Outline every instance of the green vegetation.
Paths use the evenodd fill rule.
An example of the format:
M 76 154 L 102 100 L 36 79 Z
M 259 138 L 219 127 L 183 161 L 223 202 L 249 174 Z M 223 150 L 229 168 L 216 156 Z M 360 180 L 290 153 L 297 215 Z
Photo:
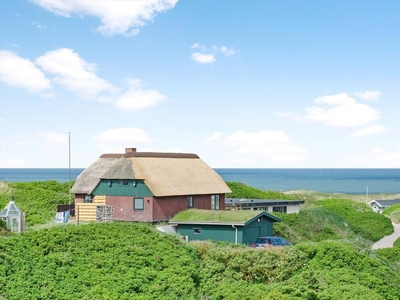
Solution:
M 158 232 L 150 225 L 138 223 L 116 222 L 76 226 L 72 225 L 24 233 L 0 240 L 0 295 L 9 300 L 18 299 L 311 299 L 400 299 L 400 268 L 383 255 L 370 251 L 361 251 L 352 245 L 339 241 L 324 241 L 316 243 L 303 243 L 290 247 L 260 250 L 240 245 L 231 245 L 227 243 L 198 242 L 186 243 L 177 237 Z
M 400 223 L 400 204 L 395 204 L 397 205 L 392 205 L 392 206 L 386 209 L 382 212 L 382 214 L 390 218 L 393 222 L 398 223 Z
M 282 220 L 282 222 L 274 224 L 274 233 L 277 235 L 283 236 L 293 243 L 295 244 L 307 242 L 317 242 L 325 240 L 343 240 L 365 248 L 371 247 L 372 241 L 357 234 L 349 228 L 347 221 L 344 217 L 329 210 L 323 207 L 308 207 L 303 209 L 297 214 L 293 214 L 273 213 L 276 215 Z
M 189 210 L 183 211 L 174 216 L 171 221 L 195 221 L 218 222 L 240 222 L 244 223 L 257 215 L 261 211 L 244 210 L 232 211 L 203 210 L 195 209 L 191 209 Z
M 232 193 L 226 195 L 227 198 L 235 198 L 258 199 L 274 199 L 295 200 L 300 198 L 296 195 L 289 195 L 274 191 L 262 191 L 242 183 L 232 182 L 226 182 L 230 189 L 231 189 Z
M 16 201 L 16 203 L 26 215 L 26 221 L 28 226 L 45 223 L 53 219 L 57 210 L 57 204 L 69 204 L 69 183 L 62 183 L 55 181 L 44 181 L 42 182 L 16 182 L 4 184 L 3 182 L 0 188 L 0 205 L 1 209 L 7 205 L 10 200 Z
M 161 236 L 151 225 L 115 222 L 109 223 L 58 227 L 37 231 L 32 231 L 6 239 L 0 239 L 0 294 L 9 300 L 16 299 L 134 299 L 177 299 L 181 297 L 195 300 L 197 273 L 197 259 L 191 248 L 187 247 L 175 236 Z
M 317 202 L 317 206 L 326 208 L 331 212 L 335 213 L 343 217 L 346 221 L 348 225 L 355 233 L 360 235 L 365 238 L 375 242 L 382 238 L 384 236 L 393 233 L 394 229 L 390 219 L 380 214 L 373 212 L 371 208 L 365 204 L 343 199 L 331 199 L 327 200 L 324 200 Z
M 336 199 L 332 196 L 314 196 L 309 199 L 299 195 L 283 195 L 278 192 L 263 192 L 238 183 L 229 183 L 232 193 L 228 197 L 242 198 L 301 199 L 306 201 L 299 214 L 274 214 L 283 221 L 274 224 L 275 234 L 284 236 L 295 245 L 290 247 L 266 249 L 255 249 L 242 245 L 235 245 L 224 242 L 185 242 L 178 237 L 161 233 L 149 224 L 121 222 L 81 225 L 66 225 L 16 234 L 12 234 L 3 228 L 4 224 L 0 222 L 0 234 L 9 236 L 0 240 L 0 299 L 197 299 L 201 300 L 244 299 L 350 299 L 381 300 L 400 299 L 400 239 L 395 242 L 394 248 L 371 250 L 371 243 L 394 231 L 391 221 L 382 214 L 373 213 L 363 201 L 349 200 L 346 196 Z M 68 203 L 68 185 L 55 182 L 32 182 L 28 183 L 12 183 L 0 185 L 0 207 L 4 207 L 12 198 L 26 213 L 30 228 L 41 226 L 54 218 L 57 204 Z M 232 212 L 228 219 L 221 218 L 218 211 L 206 214 L 213 220 L 231 221 L 250 217 L 258 212 L 250 211 Z M 177 219 L 204 218 L 201 211 L 192 210 L 191 216 L 184 212 L 178 215 Z
M 360 251 L 348 244 L 337 241 L 325 241 L 318 243 L 308 243 L 290 247 L 260 250 L 254 250 L 246 248 L 229 249 L 225 247 L 216 247 L 211 243 L 192 243 L 201 254 L 200 283 L 200 299 L 205 299 L 208 295 L 213 299 L 383 299 L 398 299 L 400 292 L 399 288 L 400 280 L 399 268 L 394 266 L 388 267 L 372 254 Z

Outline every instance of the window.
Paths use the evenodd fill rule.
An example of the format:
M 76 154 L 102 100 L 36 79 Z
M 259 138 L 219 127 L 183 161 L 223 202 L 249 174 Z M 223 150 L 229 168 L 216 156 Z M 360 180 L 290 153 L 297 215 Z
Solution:
M 194 206 L 194 196 L 188 196 L 188 208 L 193 208 Z
M 286 213 L 287 213 L 287 206 L 274 206 L 272 210 L 273 212 Z
M 128 184 L 128 180 L 119 180 L 118 183 L 119 186 L 127 186 Z
M 84 199 L 84 203 L 92 203 L 93 201 L 93 195 L 89 194 L 87 195 L 85 195 Z
M 201 228 L 194 228 L 194 234 L 201 234 Z
M 211 195 L 211 209 L 214 210 L 219 210 L 219 205 L 220 199 L 219 195 Z
M 134 210 L 144 210 L 144 199 L 142 198 L 134 198 Z

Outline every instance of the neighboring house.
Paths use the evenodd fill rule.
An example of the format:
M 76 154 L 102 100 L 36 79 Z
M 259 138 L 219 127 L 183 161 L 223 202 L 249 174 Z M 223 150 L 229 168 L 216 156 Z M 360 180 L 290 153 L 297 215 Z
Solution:
M 245 199 L 229 198 L 225 198 L 225 210 L 260 210 L 268 212 L 293 213 L 298 213 L 300 209 L 300 204 L 304 204 L 304 201 L 298 200 L 280 200 L 258 199 Z
M 378 213 L 382 213 L 382 211 L 391 206 L 396 204 L 400 204 L 400 198 L 396 198 L 398 199 L 388 200 L 373 200 L 368 203 L 374 211 Z
M 14 201 L 9 201 L 8 205 L 0 212 L 0 219 L 7 223 L 7 230 L 8 228 L 11 232 L 18 233 L 25 231 L 25 213 L 16 205 Z
M 207 240 L 224 241 L 239 244 L 244 244 L 251 245 L 258 236 L 269 236 L 273 235 L 273 223 L 282 221 L 277 217 L 265 212 L 249 210 L 227 211 L 208 211 L 204 210 L 190 209 L 190 210 L 179 212 L 168 224 L 176 226 L 178 234 L 184 237 L 187 241 L 198 240 Z
M 180 211 L 190 208 L 195 208 L 209 210 L 225 210 L 225 194 L 232 192 L 221 177 L 195 154 L 177 153 L 136 152 L 136 148 L 126 148 L 124 154 L 104 154 L 78 176 L 71 190 L 75 197 L 77 220 L 86 221 L 102 220 L 103 211 L 113 211 L 113 220 L 157 222 L 169 220 Z

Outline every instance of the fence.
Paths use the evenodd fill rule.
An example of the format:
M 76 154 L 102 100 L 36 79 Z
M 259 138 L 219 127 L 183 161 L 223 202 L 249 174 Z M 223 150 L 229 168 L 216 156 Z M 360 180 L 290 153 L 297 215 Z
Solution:
M 70 212 L 70 216 L 75 216 L 75 205 L 74 203 L 72 204 L 62 204 L 57 206 L 57 212 L 64 212 L 69 210 Z

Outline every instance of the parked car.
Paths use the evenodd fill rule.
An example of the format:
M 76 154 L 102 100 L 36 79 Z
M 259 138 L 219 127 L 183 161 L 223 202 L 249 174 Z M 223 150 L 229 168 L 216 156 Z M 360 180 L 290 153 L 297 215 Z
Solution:
M 265 237 L 260 237 L 256 239 L 252 245 L 252 247 L 256 248 L 269 247 L 277 247 L 288 246 L 292 245 L 292 244 L 282 237 L 276 236 L 267 236 Z

